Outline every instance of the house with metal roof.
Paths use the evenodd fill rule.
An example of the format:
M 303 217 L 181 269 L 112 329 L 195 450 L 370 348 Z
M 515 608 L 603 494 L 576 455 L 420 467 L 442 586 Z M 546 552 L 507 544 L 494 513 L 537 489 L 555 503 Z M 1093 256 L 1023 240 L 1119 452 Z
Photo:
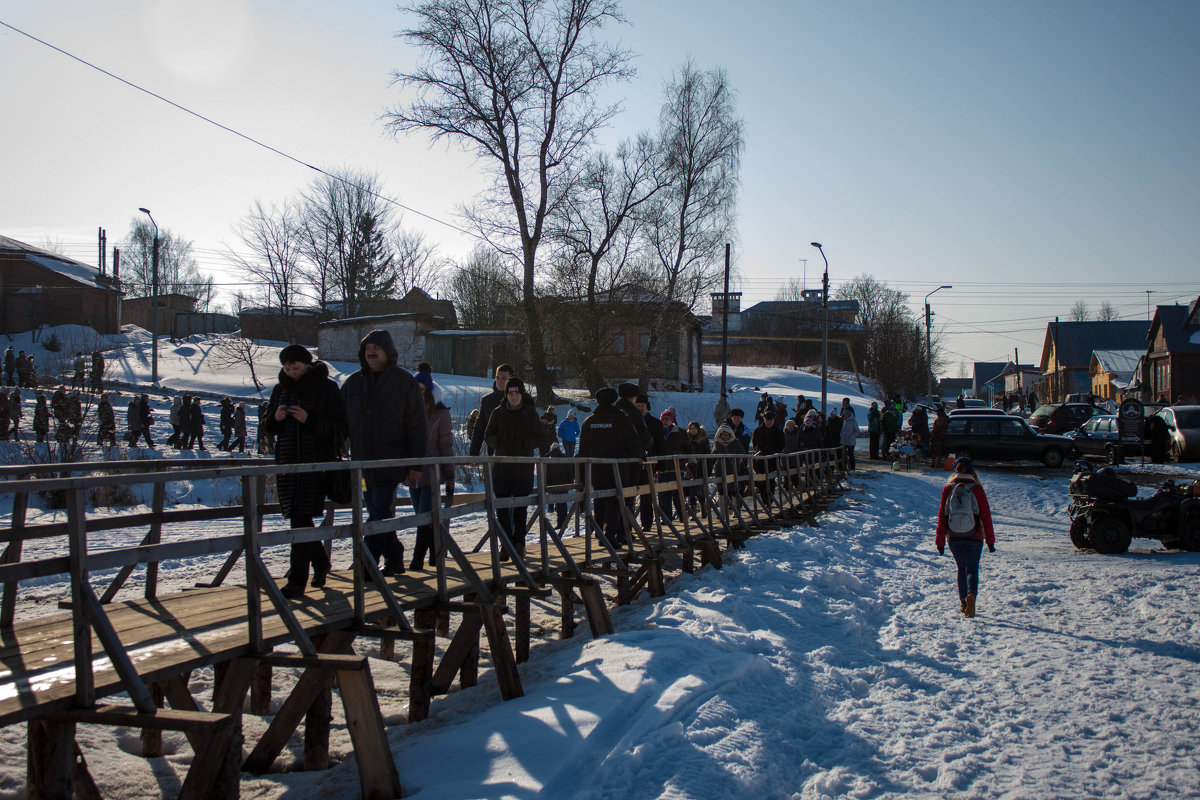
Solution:
M 1131 349 L 1125 350 L 1103 349 L 1093 351 L 1089 367 L 1089 372 L 1092 388 L 1092 394 L 1119 402 L 1124 399 L 1131 386 L 1138 385 L 1137 377 L 1140 363 L 1145 353 L 1144 349 Z
M 1139 320 L 1064 322 L 1056 320 L 1047 324 L 1039 368 L 1043 376 L 1040 393 L 1043 402 L 1061 402 L 1068 393 L 1092 393 L 1092 386 L 1089 371 L 1093 350 L 1145 350 L 1148 324 Z
M 75 324 L 90 327 L 102 334 L 118 333 L 121 325 L 121 299 L 123 294 L 117 275 L 108 275 L 94 266 L 0 235 L 0 333 L 19 333 L 34 330 L 44 325 Z
M 973 397 L 982 399 L 989 404 L 1004 393 L 1004 371 L 1007 366 L 1007 362 L 973 362 L 972 385 L 971 393 Z
M 1147 391 L 1143 394 L 1151 399 L 1175 402 L 1181 399 L 1188 403 L 1196 403 L 1200 396 L 1200 297 L 1186 305 L 1163 305 L 1157 307 L 1147 335 L 1146 366 L 1145 382 Z

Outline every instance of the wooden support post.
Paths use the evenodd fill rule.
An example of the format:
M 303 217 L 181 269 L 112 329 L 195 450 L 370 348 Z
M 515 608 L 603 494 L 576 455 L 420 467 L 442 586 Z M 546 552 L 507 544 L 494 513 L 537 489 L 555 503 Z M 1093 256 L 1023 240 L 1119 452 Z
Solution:
M 460 687 L 464 688 L 475 685 L 477 678 L 479 651 L 479 634 L 482 628 L 482 618 L 478 607 L 472 606 L 464 609 L 459 627 L 447 648 L 437 669 L 434 673 L 430 685 L 430 694 L 443 694 L 449 691 L 456 674 L 460 674 Z M 410 702 L 410 721 L 412 717 L 412 707 Z
M 666 594 L 665 581 L 663 573 L 662 562 L 661 557 L 654 557 L 647 564 L 647 587 L 651 597 L 661 597 Z
M 305 714 L 303 770 L 326 770 L 330 764 L 329 753 L 329 737 L 332 718 L 332 689 L 334 677 L 330 670 L 321 670 L 325 677 L 324 686 L 317 694 Z
M 28 494 L 24 492 L 14 493 L 10 528 L 10 532 L 13 536 L 0 559 L 0 563 L 6 564 L 20 562 L 23 544 L 21 536 L 25 525 L 28 501 Z M 11 628 L 14 622 L 18 585 L 17 580 L 4 583 L 3 597 L 0 601 L 0 628 Z
M 244 738 L 242 726 L 242 710 L 247 692 L 256 672 L 257 662 L 250 658 L 240 658 L 222 664 L 222 678 L 214 688 L 213 712 L 231 714 L 235 719 L 235 727 L 228 743 L 225 760 L 219 768 L 212 791 L 212 796 L 237 800 L 240 793 L 240 776 Z
M 502 697 L 507 700 L 523 696 L 523 689 L 510 641 L 505 628 L 500 607 L 494 606 L 482 608 L 483 626 L 487 634 L 493 664 Z
M 529 660 L 531 625 L 531 600 L 529 594 L 519 594 L 514 597 L 515 605 L 514 631 L 515 643 L 515 655 L 517 663 L 524 663 Z
M 380 659 L 387 661 L 395 661 L 395 645 L 396 641 L 395 637 L 387 635 L 381 635 L 379 645 Z M 390 626 L 395 624 L 395 620 L 391 616 L 383 618 L 382 623 L 385 626 Z
M 71 721 L 48 719 L 33 719 L 28 722 L 27 737 L 27 771 L 26 788 L 28 800 L 59 800 L 73 797 L 74 776 L 76 769 L 75 723 Z
M 250 690 L 250 713 L 259 716 L 266 716 L 270 714 L 272 687 L 272 666 L 264 664 L 257 664 Z
M 142 750 L 142 756 L 148 758 L 161 757 L 163 753 L 161 729 L 143 728 L 141 732 Z M 165 693 L 160 682 L 152 682 L 149 687 L 155 706 L 162 709 L 165 705 Z
M 574 635 L 575 629 L 574 606 L 574 588 L 568 584 L 562 583 L 557 586 L 561 600 L 561 608 L 560 639 L 569 639 Z
M 90 772 L 82 752 L 76 743 L 74 756 L 75 760 L 73 775 L 74 800 L 104 800 Z M 236 800 L 236 794 L 231 800 Z
M 599 581 L 591 580 L 580 585 L 580 592 L 593 637 L 611 634 L 614 630 L 608 610 L 604 599 Z
M 409 723 L 416 722 L 429 717 L 433 687 L 435 648 L 435 637 L 431 635 L 418 641 L 414 641 L 412 647 L 409 700 Z M 435 609 L 421 609 L 414 612 L 414 626 L 419 629 L 429 628 L 435 621 L 436 613 Z
M 358 670 L 338 670 L 336 674 L 346 719 L 353 746 L 360 779 L 362 797 L 366 800 L 390 800 L 403 796 L 394 758 L 390 750 L 386 731 L 369 669 Z
M 162 517 L 165 504 L 165 482 L 159 481 L 153 484 L 152 497 L 152 511 L 154 516 L 146 540 L 147 544 L 153 545 L 161 543 Z M 153 561 L 146 564 L 146 581 L 144 589 L 144 595 L 146 599 L 151 600 L 156 599 L 159 565 L 157 561 Z

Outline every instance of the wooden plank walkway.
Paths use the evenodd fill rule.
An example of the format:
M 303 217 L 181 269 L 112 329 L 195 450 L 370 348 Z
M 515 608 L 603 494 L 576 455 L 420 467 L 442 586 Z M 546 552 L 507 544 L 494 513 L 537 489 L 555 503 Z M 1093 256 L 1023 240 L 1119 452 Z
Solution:
M 447 691 L 457 673 L 464 687 L 474 683 L 481 635 L 486 633 L 497 680 L 506 699 L 521 694 L 517 663 L 528 659 L 530 597 L 558 592 L 562 605 L 562 636 L 574 633 L 576 603 L 582 602 L 593 636 L 613 632 L 600 579 L 616 581 L 618 603 L 627 602 L 645 587 L 654 595 L 665 592 L 664 557 L 676 557 L 684 570 L 692 570 L 694 557 L 720 566 L 720 541 L 736 548 L 749 535 L 811 516 L 842 475 L 835 455 L 815 469 L 811 456 L 785 484 L 778 461 L 761 474 L 652 485 L 639 491 L 653 504 L 655 524 L 644 532 L 630 513 L 631 544 L 610 552 L 597 533 L 558 537 L 543 518 L 547 491 L 563 497 L 557 486 L 524 500 L 535 509 L 523 560 L 495 533 L 497 513 L 522 501 L 475 496 L 463 505 L 381 523 L 366 523 L 356 500 L 352 525 L 295 532 L 261 532 L 261 480 L 273 467 L 233 467 L 243 482 L 245 537 L 225 537 L 212 546 L 234 547 L 221 576 L 241 557 L 258 600 L 242 582 L 98 604 L 90 590 L 86 537 L 88 529 L 81 493 L 102 478 L 53 478 L 41 483 L 70 491 L 68 524 L 28 528 L 28 539 L 65 534 L 71 543 L 71 556 L 19 564 L 24 518 L 15 514 L 3 566 L 7 603 L 20 575 L 52 574 L 67 564 L 73 577 L 71 609 L 0 627 L 0 725 L 30 722 L 30 781 L 39 780 L 39 791 L 70 778 L 78 789 L 90 780 L 84 765 L 63 755 L 77 720 L 187 730 L 197 749 L 196 765 L 212 773 L 188 778 L 182 797 L 207 797 L 219 785 L 235 797 L 237 769 L 266 770 L 296 726 L 308 715 L 308 734 L 320 729 L 320 714 L 310 716 L 337 681 L 360 755 L 364 796 L 400 796 L 395 770 L 378 770 L 362 757 L 386 740 L 365 659 L 351 654 L 355 637 L 381 638 L 386 658 L 396 637 L 412 641 L 410 720 L 424 718 L 432 695 Z M 311 541 L 349 535 L 361 553 L 363 534 L 384 526 L 407 530 L 423 518 L 443 531 L 437 568 L 381 579 L 384 591 L 368 582 L 356 587 L 354 569 L 331 572 L 324 587 L 284 601 L 258 559 L 259 540 L 277 544 L 281 535 Z M 304 673 L 253 754 L 242 764 L 238 715 L 252 675 L 269 665 L 302 667 Z M 157 545 L 163 514 L 158 502 L 154 514 L 129 515 L 130 526 L 151 524 L 144 546 L 125 550 L 125 563 L 154 566 L 182 545 Z M 491 529 L 474 552 L 462 553 L 445 528 L 458 516 L 486 511 Z M 666 522 L 656 501 L 661 491 L 684 493 L 698 483 L 709 499 L 706 511 L 685 510 L 685 519 Z M 180 677 L 206 665 L 218 669 L 220 699 L 203 713 Z M 567 489 L 580 531 L 585 530 L 593 494 L 576 485 Z M 435 670 L 434 627 L 447 637 L 449 612 L 461 612 L 461 621 Z M 81 696 L 96 701 L 128 691 L 137 706 L 80 706 Z M 515 656 L 498 602 L 513 597 Z M 298 641 L 301 655 L 275 656 L 272 647 Z M 174 711 L 153 710 L 147 684 L 161 707 L 163 685 Z M 127 478 L 162 484 L 175 476 L 160 472 Z M 42 484 L 29 481 L 14 485 L 27 492 Z M 78 665 L 89 665 L 82 685 L 77 679 Z M 33 767 L 43 757 L 58 765 Z M 637 487 L 625 487 L 624 496 L 639 494 Z M 322 764 L 316 745 L 312 763 Z M 103 554 L 103 564 L 119 557 Z

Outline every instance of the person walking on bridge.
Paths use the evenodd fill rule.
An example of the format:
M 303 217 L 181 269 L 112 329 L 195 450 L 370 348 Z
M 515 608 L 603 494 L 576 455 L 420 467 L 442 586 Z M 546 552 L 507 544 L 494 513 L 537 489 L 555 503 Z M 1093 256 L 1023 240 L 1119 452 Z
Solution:
M 398 365 L 398 352 L 388 330 L 375 329 L 362 339 L 359 349 L 360 369 L 347 378 L 341 389 L 346 406 L 352 459 L 362 461 L 424 458 L 427 446 L 427 425 L 424 402 L 417 382 L 411 374 Z M 396 493 L 401 480 L 412 486 L 419 485 L 421 471 L 417 467 L 393 467 L 366 469 L 364 499 L 370 521 L 394 518 Z M 375 559 L 384 558 L 384 576 L 405 574 L 404 549 L 395 530 L 368 535 L 365 542 Z
M 274 451 L 276 464 L 292 464 L 337 461 L 348 429 L 346 408 L 337 384 L 331 379 L 325 363 L 313 360 L 311 353 L 301 345 L 293 344 L 281 349 L 280 358 L 282 366 L 277 383 L 270 396 L 266 425 L 276 441 Z M 282 515 L 289 520 L 291 529 L 314 527 L 314 518 L 324 513 L 329 479 L 322 472 L 278 474 L 277 489 Z M 289 598 L 304 595 L 310 567 L 313 571 L 312 587 L 323 588 L 331 563 L 323 542 L 315 541 L 291 545 L 289 577 L 281 592 Z

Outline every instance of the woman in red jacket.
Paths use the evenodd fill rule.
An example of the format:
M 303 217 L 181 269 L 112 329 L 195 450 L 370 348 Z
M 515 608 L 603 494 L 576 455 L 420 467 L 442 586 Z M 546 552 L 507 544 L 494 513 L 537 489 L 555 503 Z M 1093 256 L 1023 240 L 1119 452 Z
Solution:
M 986 541 L 990 553 L 994 551 L 994 531 L 987 498 L 969 457 L 960 457 L 954 461 L 954 470 L 942 490 L 937 521 L 936 544 L 939 554 L 944 554 L 947 541 L 957 566 L 957 579 L 961 612 L 968 617 L 974 617 L 979 578 L 979 565 L 983 546 Z

